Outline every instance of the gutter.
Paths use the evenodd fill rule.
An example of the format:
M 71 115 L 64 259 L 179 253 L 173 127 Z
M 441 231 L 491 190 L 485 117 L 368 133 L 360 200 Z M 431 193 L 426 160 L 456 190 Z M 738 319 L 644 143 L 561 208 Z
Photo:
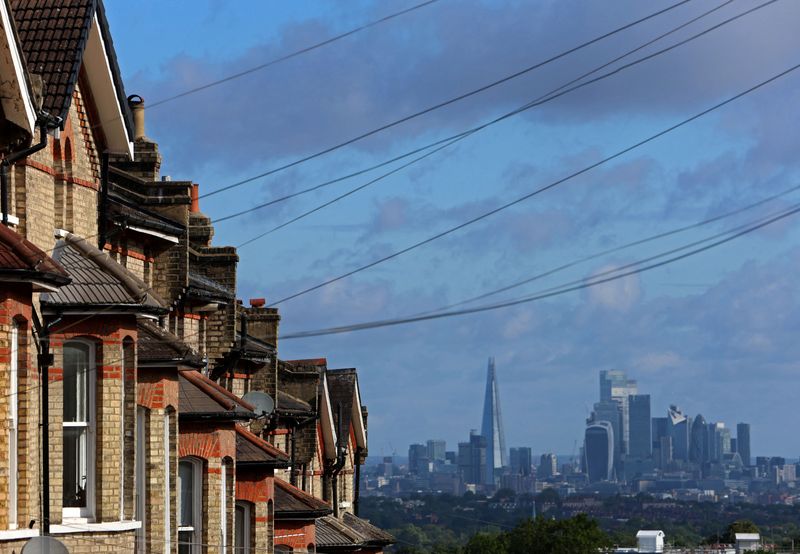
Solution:
M 179 419 L 189 421 L 193 420 L 204 421 L 227 421 L 248 420 L 257 418 L 257 415 L 252 412 L 186 412 L 180 413 L 179 411 Z

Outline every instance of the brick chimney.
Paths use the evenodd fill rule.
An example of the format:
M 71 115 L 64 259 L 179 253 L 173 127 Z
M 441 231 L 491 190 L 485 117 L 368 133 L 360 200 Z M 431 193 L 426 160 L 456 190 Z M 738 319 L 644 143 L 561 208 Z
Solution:
M 157 143 L 145 135 L 145 101 L 140 95 L 132 95 L 127 98 L 129 107 L 133 116 L 134 132 L 134 160 L 129 160 L 120 156 L 112 156 L 111 161 L 116 167 L 148 181 L 160 181 L 160 168 L 162 160 Z
M 266 300 L 263 298 L 250 299 L 250 306 L 242 308 L 247 318 L 247 329 L 249 335 L 266 343 L 277 347 L 280 316 L 277 308 L 265 308 Z

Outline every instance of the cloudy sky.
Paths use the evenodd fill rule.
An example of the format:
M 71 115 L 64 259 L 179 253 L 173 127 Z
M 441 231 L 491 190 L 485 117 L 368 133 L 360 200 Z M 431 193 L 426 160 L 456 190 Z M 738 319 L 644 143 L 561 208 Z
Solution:
M 583 420 L 598 395 L 598 371 L 609 368 L 625 369 L 653 399 L 653 415 L 662 415 L 671 402 L 710 421 L 751 422 L 754 455 L 800 455 L 797 400 L 800 395 L 800 303 L 794 271 L 800 270 L 800 227 L 790 218 L 697 256 L 597 287 L 504 310 L 341 335 L 282 341 L 281 358 L 328 357 L 329 367 L 359 367 L 364 402 L 370 407 L 370 453 L 405 453 L 409 443 L 444 437 L 452 450 L 480 421 L 487 357 L 496 356 L 508 445 L 569 454 L 582 436 Z M 666 52 L 495 125 L 240 249 L 239 297 L 278 300 L 415 243 L 588 166 L 800 63 L 800 3 L 778 0 Z M 199 182 L 202 194 L 289 163 L 502 78 L 672 4 L 662 2 L 442 0 L 290 60 L 147 110 L 147 133 L 161 144 L 164 174 Z M 424 312 L 492 290 L 602 250 L 732 211 L 800 185 L 799 70 L 648 144 L 531 199 L 374 268 L 280 304 L 283 334 Z M 128 94 L 139 93 L 150 104 L 266 62 L 412 5 L 409 1 L 196 2 L 108 2 L 108 15 Z M 202 200 L 201 209 L 214 219 L 352 173 L 500 116 L 713 9 L 720 8 L 612 66 L 611 70 L 699 33 L 761 4 L 747 0 L 693 1 L 519 77 L 315 159 Z M 583 263 L 492 299 L 513 298 L 613 269 L 787 209 L 800 201 L 800 190 L 721 221 Z M 397 167 L 400 162 L 216 225 L 215 243 L 238 245 Z

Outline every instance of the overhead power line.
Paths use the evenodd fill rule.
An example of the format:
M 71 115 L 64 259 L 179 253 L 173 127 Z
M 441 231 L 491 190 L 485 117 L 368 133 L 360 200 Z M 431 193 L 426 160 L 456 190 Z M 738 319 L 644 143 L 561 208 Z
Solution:
M 609 72 L 572 86 L 587 77 L 638 51 L 702 18 L 732 2 L 728 1 L 619 56 L 608 62 L 591 70 L 515 109 L 480 125 L 421 147 L 373 166 L 348 175 L 336 178 L 297 192 L 283 196 L 212 221 L 216 223 L 235 218 L 301 195 L 390 164 L 406 157 L 438 146 L 435 150 L 417 158 L 399 168 L 404 169 L 491 126 L 531 109 L 542 105 L 574 91 L 615 75 L 625 70 L 682 46 L 753 12 L 778 1 L 771 0 L 725 20 L 676 43 L 619 67 Z M 238 245 L 240 247 L 251 243 L 312 214 L 378 182 L 398 172 L 394 169 L 348 191 L 287 221 L 257 235 Z
M 281 340 L 297 339 L 352 332 L 431 320 L 467 315 L 506 308 L 554 297 L 604 284 L 671 264 L 717 247 L 762 228 L 797 214 L 800 210 L 800 206 L 796 206 L 791 209 L 768 219 L 734 232 L 719 240 L 666 259 L 606 277 L 593 276 L 578 283 L 552 288 L 533 295 L 498 303 L 463 309 L 409 317 L 374 321 L 358 324 L 285 334 L 281 336 Z M 642 260 L 624 267 L 642 264 Z M 649 259 L 664 256 L 662 254 Z
M 274 198 L 243 210 L 214 219 L 213 223 L 221 223 L 323 188 L 367 173 L 450 141 L 449 146 L 474 134 L 500 122 L 587 85 L 609 77 L 642 62 L 663 54 L 698 38 L 703 35 L 768 4 L 778 0 L 770 1 L 722 22 L 695 35 L 652 54 L 620 67 L 593 80 L 581 84 L 568 90 L 564 90 L 587 77 L 641 50 L 732 3 L 735 0 L 726 0 L 725 2 L 693 18 L 601 65 L 541 95 L 517 108 L 469 129 L 414 149 L 379 163 L 298 191 Z M 263 236 L 281 227 L 270 230 L 256 238 Z M 393 171 L 383 177 L 395 173 Z M 362 190 L 363 186 L 356 190 Z
M 545 60 L 541 61 L 477 88 L 398 119 L 329 147 L 259 174 L 230 184 L 201 195 L 200 198 L 212 196 L 293 167 L 309 161 L 416 118 L 460 101 L 517 78 L 602 40 L 676 8 L 692 0 L 682 0 L 663 9 L 624 25 L 553 56 Z
M 268 68 L 272 66 L 307 53 L 353 35 L 359 32 L 381 24 L 428 6 L 440 0 L 428 0 L 411 7 L 359 26 L 325 40 L 289 53 L 264 63 L 249 68 L 208 83 L 159 100 L 148 105 L 148 110 L 186 96 L 199 92 Z
M 572 173 L 504 204 L 402 249 L 330 279 L 282 298 L 269 305 L 272 307 L 326 286 L 376 266 L 483 220 L 542 193 L 556 187 L 643 146 L 718 109 L 771 83 L 795 71 L 800 65 L 797 64 L 767 79 L 696 114 L 658 132 L 636 143 L 599 160 Z
M 800 184 L 784 191 L 731 211 L 687 225 L 656 234 L 582 257 L 578 259 L 493 290 L 432 310 L 417 315 L 423 315 L 452 309 L 456 307 L 494 296 L 539 280 L 584 263 L 637 246 L 665 238 L 693 229 L 699 228 L 740 214 L 756 208 L 800 190 Z

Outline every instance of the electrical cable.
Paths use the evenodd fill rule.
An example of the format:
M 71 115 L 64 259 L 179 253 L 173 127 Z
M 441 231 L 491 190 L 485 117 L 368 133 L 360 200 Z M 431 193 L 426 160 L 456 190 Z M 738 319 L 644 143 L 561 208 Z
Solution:
M 530 66 L 482 86 L 398 119 L 329 147 L 267 171 L 260 174 L 219 188 L 199 196 L 200 199 L 212 196 L 243 185 L 258 179 L 296 166 L 324 155 L 359 141 L 393 127 L 482 92 L 521 76 L 564 57 L 611 36 L 676 8 L 692 0 L 682 0 L 665 8 L 592 39 Z
M 342 274 L 282 298 L 268 306 L 272 307 L 371 268 L 469 226 L 571 180 L 643 146 L 720 108 L 769 84 L 795 71 L 800 65 L 797 64 L 777 74 L 704 110 L 631 145 L 561 178 L 504 204 L 402 249 Z
M 784 219 L 800 212 L 800 205 L 788 211 L 729 235 L 724 238 L 682 254 L 642 267 L 607 277 L 598 279 L 591 277 L 573 285 L 568 284 L 560 287 L 556 287 L 528 296 L 499 303 L 458 310 L 404 318 L 388 319 L 343 326 L 331 327 L 323 329 L 290 333 L 281 336 L 282 340 L 305 338 L 344 333 L 417 322 L 485 312 L 515 306 L 549 298 L 618 280 L 633 275 L 646 272 L 684 259 L 706 251 Z
M 540 96 L 517 108 L 469 129 L 413 149 L 404 153 L 379 163 L 298 191 L 274 198 L 243 210 L 214 219 L 212 223 L 220 223 L 317 190 L 342 181 L 365 174 L 403 159 L 448 142 L 452 144 L 469 136 L 534 107 L 562 96 L 551 96 L 595 73 L 647 47 L 730 4 L 736 0 L 727 0 L 721 4 L 654 38 L 595 68 Z M 596 80 L 604 79 L 632 66 L 667 52 L 701 36 L 768 4 L 762 5 L 720 23 L 699 34 L 689 38 L 602 76 Z M 565 94 L 597 81 L 595 80 L 564 92 Z M 277 229 L 272 229 L 267 234 Z

